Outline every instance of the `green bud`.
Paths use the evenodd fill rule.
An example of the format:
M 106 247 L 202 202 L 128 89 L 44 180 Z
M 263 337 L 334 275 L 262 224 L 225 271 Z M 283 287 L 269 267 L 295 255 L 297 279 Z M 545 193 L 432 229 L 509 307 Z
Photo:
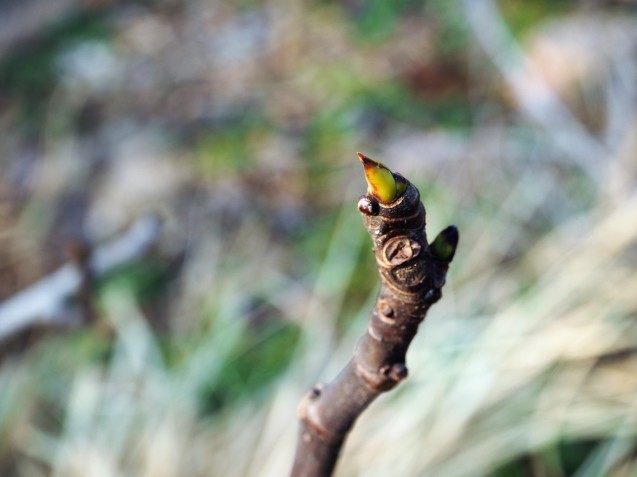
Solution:
M 455 254 L 459 239 L 459 233 L 457 228 L 454 224 L 442 230 L 430 245 L 430 250 L 432 254 L 440 258 L 449 262 L 452 260 Z
M 358 152 L 358 156 L 364 167 L 365 176 L 368 186 L 368 193 L 383 203 L 390 203 L 405 193 L 408 182 L 401 176 L 394 173 L 382 163 L 374 160 Z

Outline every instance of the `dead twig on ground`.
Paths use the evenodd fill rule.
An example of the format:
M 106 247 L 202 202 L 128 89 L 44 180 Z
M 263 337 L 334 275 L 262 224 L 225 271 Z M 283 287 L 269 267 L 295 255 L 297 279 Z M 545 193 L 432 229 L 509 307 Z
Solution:
M 86 270 L 81 270 L 76 263 L 67 263 L 56 271 L 0 304 L 0 342 L 31 326 L 38 325 L 61 326 L 74 326 L 80 323 L 79 315 L 73 312 L 72 299 L 83 291 L 86 285 Z M 98 278 L 116 268 L 144 255 L 157 242 L 160 220 L 154 216 L 146 216 L 139 219 L 122 235 L 92 251 L 87 266 L 92 278 Z

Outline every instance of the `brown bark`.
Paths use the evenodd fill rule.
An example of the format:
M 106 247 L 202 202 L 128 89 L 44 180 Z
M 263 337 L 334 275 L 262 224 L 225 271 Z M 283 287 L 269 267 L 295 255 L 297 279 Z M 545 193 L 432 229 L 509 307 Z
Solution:
M 291 477 L 326 477 L 331 476 L 346 436 L 357 418 L 378 395 L 391 389 L 408 376 L 405 360 L 407 350 L 430 306 L 440 299 L 449 263 L 453 257 L 458 240 L 458 232 L 454 226 L 445 229 L 430 247 L 425 230 L 425 211 L 418 190 L 409 183 L 403 196 L 388 204 L 380 203 L 370 194 L 361 198 L 358 205 L 363 217 L 364 224 L 372 239 L 378 270 L 381 280 L 381 288 L 375 305 L 370 315 L 367 331 L 359 340 L 351 360 L 334 380 L 325 386 L 317 385 L 306 394 L 299 405 L 300 430 Z

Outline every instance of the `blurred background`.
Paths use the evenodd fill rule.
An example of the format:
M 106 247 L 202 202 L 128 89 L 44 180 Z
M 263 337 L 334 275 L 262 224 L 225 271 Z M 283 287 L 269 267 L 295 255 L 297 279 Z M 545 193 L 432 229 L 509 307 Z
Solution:
M 366 185 L 356 154 L 360 150 L 408 177 L 419 188 L 427 209 L 429 237 L 453 222 L 461 231 L 460 245 L 440 301 L 431 310 L 408 354 L 410 379 L 367 409 L 348 439 L 336 476 L 629 477 L 637 474 L 637 1 L 515 0 L 265 0 L 3 0 L 0 13 L 0 476 L 41 476 L 284 476 L 290 470 L 297 432 L 296 404 L 314 382 L 330 380 L 350 357 L 379 289 L 370 242 L 355 206 Z M 115 265 L 93 273 L 86 263 L 115 241 L 133 250 Z

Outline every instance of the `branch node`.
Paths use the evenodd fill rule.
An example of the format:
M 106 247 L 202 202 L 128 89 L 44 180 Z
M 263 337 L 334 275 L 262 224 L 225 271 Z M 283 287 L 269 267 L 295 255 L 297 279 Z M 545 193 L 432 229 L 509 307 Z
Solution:
M 398 381 L 390 377 L 391 365 L 384 365 L 375 371 L 371 371 L 357 363 L 356 366 L 356 373 L 369 388 L 375 392 L 384 392 L 394 387 Z
M 432 304 L 438 301 L 442 296 L 441 287 L 439 288 L 434 288 L 429 290 L 426 294 L 424 298 L 424 299 L 427 303 Z
M 317 400 L 320 396 L 324 387 L 323 384 L 319 383 L 311 388 L 308 392 L 308 398 L 312 401 L 313 401 Z
M 396 266 L 404 263 L 419 255 L 421 249 L 421 245 L 409 237 L 402 237 L 398 236 L 390 239 L 386 242 L 384 249 L 384 257 L 391 266 Z
M 392 365 L 385 365 L 380 369 L 380 373 L 385 377 L 390 379 L 396 383 L 397 383 L 407 378 L 408 374 L 408 369 L 404 363 L 396 363 Z
M 383 338 L 381 334 L 378 333 L 374 326 L 372 320 L 368 321 L 368 332 L 369 336 L 378 342 L 383 342 Z
M 395 381 L 399 382 L 405 379 L 408 375 L 408 369 L 404 363 L 394 363 L 389 371 L 388 376 Z
M 436 290 L 439 290 L 445 285 L 446 281 L 446 276 L 443 274 L 438 274 L 434 276 L 434 280 L 433 285 Z
M 395 317 L 395 311 L 386 301 L 382 299 L 378 301 L 378 305 L 379 319 L 385 323 L 391 325 L 395 324 L 396 320 Z
M 323 442 L 340 443 L 343 441 L 343 437 L 337 433 L 329 431 L 321 420 L 315 408 L 311 406 L 307 410 L 306 414 L 301 416 L 301 420 L 305 423 L 306 427 L 303 434 L 303 441 L 307 443 L 311 442 L 314 435 Z
M 364 195 L 359 198 L 358 205 L 358 210 L 362 213 L 369 216 L 375 216 L 379 214 L 380 209 L 378 201 L 373 197 L 368 195 Z

